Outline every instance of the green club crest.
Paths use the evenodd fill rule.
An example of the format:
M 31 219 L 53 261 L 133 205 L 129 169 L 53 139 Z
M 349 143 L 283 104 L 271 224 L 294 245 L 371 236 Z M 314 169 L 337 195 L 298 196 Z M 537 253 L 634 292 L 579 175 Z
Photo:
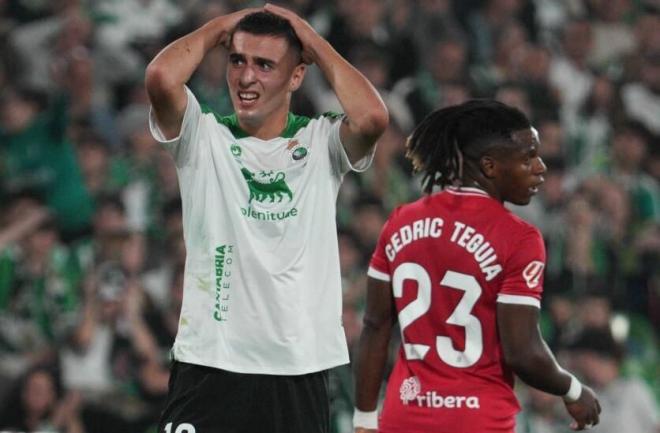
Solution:
M 292 154 L 292 158 L 297 161 L 303 159 L 308 153 L 307 149 L 304 147 L 299 147 L 294 150 Z
M 242 151 L 241 147 L 237 144 L 232 144 L 230 148 L 232 155 L 235 155 L 233 156 L 237 157 L 241 156 L 242 152 Z

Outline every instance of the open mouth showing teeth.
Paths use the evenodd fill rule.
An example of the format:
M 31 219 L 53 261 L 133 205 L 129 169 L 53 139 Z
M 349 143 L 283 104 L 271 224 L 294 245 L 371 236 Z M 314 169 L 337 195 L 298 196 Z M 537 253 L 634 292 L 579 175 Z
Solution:
M 253 101 L 257 99 L 258 99 L 258 94 L 253 92 L 239 92 L 238 95 L 241 100 L 246 102 Z
M 535 194 L 538 193 L 540 185 L 543 183 L 541 181 L 541 183 L 534 185 L 530 187 L 529 186 L 529 191 Z

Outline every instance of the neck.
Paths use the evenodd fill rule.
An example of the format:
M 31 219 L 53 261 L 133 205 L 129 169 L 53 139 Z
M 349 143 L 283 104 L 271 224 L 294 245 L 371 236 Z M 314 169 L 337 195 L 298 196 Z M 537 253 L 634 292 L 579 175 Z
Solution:
M 253 123 L 245 119 L 238 118 L 239 127 L 244 130 L 249 135 L 264 140 L 268 140 L 279 136 L 286 127 L 288 119 L 288 109 L 272 114 L 263 121 Z
M 480 178 L 475 178 L 468 176 L 466 176 L 461 180 L 460 187 L 477 188 L 487 193 L 491 197 L 501 202 L 503 201 L 500 197 L 493 185 L 487 179 L 480 176 Z

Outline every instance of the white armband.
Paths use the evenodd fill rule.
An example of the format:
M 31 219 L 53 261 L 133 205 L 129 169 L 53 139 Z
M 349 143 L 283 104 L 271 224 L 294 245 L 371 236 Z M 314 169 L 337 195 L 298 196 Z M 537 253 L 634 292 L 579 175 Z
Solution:
M 580 398 L 582 391 L 582 385 L 578 379 L 572 374 L 568 372 L 566 372 L 571 378 L 569 389 L 563 397 L 564 401 L 571 403 L 576 401 Z
M 368 412 L 364 412 L 354 407 L 353 424 L 353 428 L 376 429 L 378 428 L 378 423 L 377 410 L 372 411 Z

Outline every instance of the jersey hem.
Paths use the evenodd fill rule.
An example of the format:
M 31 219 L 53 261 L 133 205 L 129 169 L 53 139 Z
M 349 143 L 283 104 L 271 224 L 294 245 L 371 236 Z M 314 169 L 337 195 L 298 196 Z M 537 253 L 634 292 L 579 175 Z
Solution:
M 178 357 L 174 355 L 172 358 L 177 361 L 223 370 L 235 373 L 246 374 L 259 374 L 281 376 L 296 376 L 319 372 L 330 369 L 337 366 L 349 364 L 350 361 L 347 357 L 342 360 L 338 360 L 298 370 L 278 369 L 266 369 L 254 368 L 256 369 L 245 368 L 245 366 L 238 366 L 230 363 L 218 364 L 209 363 L 193 357 Z
M 367 275 L 370 277 L 383 281 L 387 282 L 391 281 L 391 277 L 387 274 L 376 269 L 370 266 L 368 269 Z
M 529 296 L 517 295 L 499 294 L 497 298 L 497 302 L 500 303 L 520 305 L 527 305 L 537 307 L 535 308 L 540 308 L 540 301 L 537 299 Z

